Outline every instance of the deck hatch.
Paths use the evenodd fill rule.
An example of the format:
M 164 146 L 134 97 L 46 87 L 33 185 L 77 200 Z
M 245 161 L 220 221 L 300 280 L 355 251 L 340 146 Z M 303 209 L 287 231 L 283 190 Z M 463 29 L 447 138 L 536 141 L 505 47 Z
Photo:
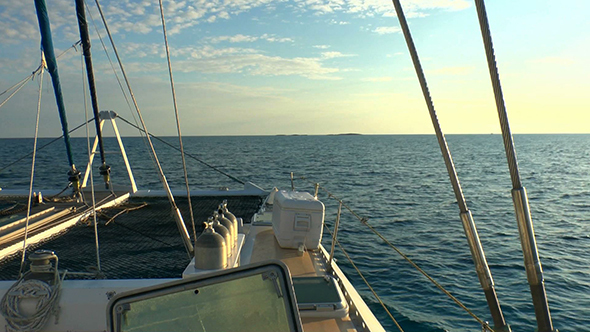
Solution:
M 297 299 L 298 308 L 302 317 L 345 317 L 348 313 L 348 306 L 338 286 L 335 278 L 327 276 L 323 277 L 293 277 L 293 285 Z
M 137 290 L 118 295 L 109 302 L 108 312 L 109 328 L 112 332 L 143 331 L 193 331 L 197 332 L 214 331 L 222 332 L 239 331 L 302 331 L 300 319 L 296 306 L 289 272 L 281 262 L 268 263 L 222 271 L 208 276 L 176 281 L 169 283 Z M 282 296 L 276 296 L 279 291 Z

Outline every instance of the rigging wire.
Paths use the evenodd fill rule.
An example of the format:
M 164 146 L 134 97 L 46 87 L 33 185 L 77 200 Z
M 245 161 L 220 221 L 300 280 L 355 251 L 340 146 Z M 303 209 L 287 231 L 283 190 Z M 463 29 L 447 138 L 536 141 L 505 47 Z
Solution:
M 138 122 L 126 92 L 123 86 L 120 78 L 113 63 L 112 59 L 96 23 L 93 18 L 91 11 L 87 3 L 84 1 L 86 8 L 88 14 L 104 51 L 115 77 L 130 112 L 137 127 L 138 127 Z M 139 134 L 142 139 L 147 150 L 149 151 L 149 145 L 143 132 L 138 129 Z M 157 168 L 157 166 L 153 156 L 148 151 L 148 154 L 155 168 Z M 115 195 L 111 178 L 110 180 L 111 184 L 110 188 L 113 195 Z M 104 21 L 105 27 L 106 29 L 106 21 Z M 114 43 L 113 46 L 114 49 Z
M 146 136 L 153 158 L 157 167 L 159 177 L 162 184 L 167 195 L 174 214 L 175 220 L 189 257 L 192 257 L 194 248 L 190 240 L 190 237 L 186 228 L 180 211 L 175 201 L 168 184 L 159 161 L 152 142 L 149 135 Z M 95 1 L 112 46 L 122 73 L 126 83 L 127 87 L 143 129 L 147 133 L 148 131 L 146 125 L 130 85 L 129 79 L 126 73 L 108 26 L 103 12 L 98 0 Z
M 484 1 L 480 0 L 475 0 L 476 8 L 491 80 L 502 133 L 503 142 L 512 184 L 512 195 L 523 255 L 525 269 L 531 293 L 538 330 L 543 332 L 555 331 L 553 325 L 545 288 L 543 272 L 536 241 L 527 191 L 522 185 L 512 133 L 510 128 L 496 61 L 491 34 Z
M 138 128 L 139 128 L 138 122 L 126 92 L 123 86 L 120 78 L 113 63 L 112 59 L 96 23 L 93 18 L 91 11 L 87 3 L 84 2 L 89 16 L 107 58 L 112 69 L 117 82 L 120 89 L 135 123 Z M 149 145 L 142 131 L 138 129 L 139 134 L 142 139 L 147 150 L 149 151 Z M 155 168 L 157 168 L 156 163 L 150 152 L 148 154 Z M 105 28 L 106 26 L 106 20 L 105 22 Z M 111 187 L 112 189 L 112 182 Z
M 392 0 L 393 5 L 399 21 L 414 67 L 429 113 L 433 127 L 435 131 L 439 146 L 460 212 L 461 219 L 472 257 L 481 287 L 486 295 L 486 300 L 496 328 L 509 331 L 511 329 L 507 325 L 497 297 L 493 280 L 479 236 L 471 212 L 469 211 L 449 148 L 441 127 L 428 86 L 427 82 L 413 38 L 401 4 L 400 0 Z
M 0 109 L 3 106 L 17 93 L 29 82 L 29 79 L 32 79 L 41 69 L 40 67 L 33 72 L 33 73 L 17 84 L 17 85 L 20 84 L 16 90 L 11 93 L 0 105 Z M 14 86 L 2 93 L 3 94 L 15 87 Z
M 37 70 L 39 70 L 39 68 L 37 68 L 37 69 L 27 76 L 17 83 L 7 89 L 1 93 L 0 92 L 0 96 L 4 95 L 5 94 L 9 91 L 22 84 L 32 78 Z
M 11 87 L 0 93 L 0 97 L 6 93 L 19 85 L 28 83 L 29 80 L 32 80 L 33 77 L 40 72 L 41 68 L 41 65 L 36 69 L 29 75 L 22 80 Z M 77 45 L 79 45 L 81 41 L 77 41 L 79 42 L 74 43 L 71 47 L 65 50 L 57 56 L 57 59 L 64 55 L 70 50 L 73 48 L 76 49 Z M 1 107 L 3 106 L 6 101 L 12 97 L 16 92 L 14 92 L 11 96 L 6 99 L 0 106 Z M 19 90 L 23 87 L 21 86 L 16 90 Z
M 26 158 L 34 154 L 31 152 L 6 165 L 1 168 L 0 169 L 0 173 L 5 170 L 21 161 Z M 63 133 L 62 135 L 45 144 L 37 149 L 37 151 L 39 151 L 60 140 L 63 138 Z M 87 122 L 83 123 L 74 128 L 69 131 L 69 133 L 72 133 L 86 124 L 94 120 L 94 118 L 91 119 Z
M 369 289 L 383 308 L 397 327 L 400 332 L 405 332 L 401 326 L 389 310 L 386 305 L 373 288 L 353 261 L 352 259 L 338 240 L 338 239 L 333 236 L 333 232 L 329 229 L 327 225 L 324 224 L 324 226 L 331 236 L 342 252 L 365 283 Z
M 93 179 L 93 171 L 91 166 L 89 170 L 90 174 L 91 197 L 92 203 L 92 212 L 94 224 L 95 245 L 96 255 L 97 268 L 98 276 L 102 274 L 100 257 L 99 242 L 98 232 L 97 225 L 96 208 L 95 191 Z M 87 148 L 89 164 L 91 159 L 90 136 L 90 132 L 89 128 L 87 100 L 86 87 L 86 83 L 84 75 L 84 54 L 81 54 L 82 84 L 83 88 L 84 104 L 86 124 L 86 128 Z
M 170 82 L 172 93 L 175 114 L 177 130 L 182 161 L 184 176 L 186 187 L 187 197 L 193 233 L 194 240 L 194 244 L 196 247 L 197 235 L 192 204 L 190 192 L 186 161 L 183 144 L 177 102 L 172 70 L 171 66 L 170 53 L 169 46 L 167 37 L 167 33 L 164 15 L 162 0 L 159 0 L 159 4 L 164 38 L 166 51 Z
M 366 221 L 364 224 L 375 234 L 379 237 L 389 246 L 393 249 L 401 256 L 407 261 L 415 268 L 427 278 L 438 288 L 444 293 L 459 306 L 464 310 L 486 329 L 493 332 L 494 331 L 489 325 L 489 324 L 481 319 L 441 285 L 431 277 L 422 269 L 415 263 L 406 255 L 389 241 L 380 233 L 376 230 Z
M 73 44 L 67 49 L 60 53 L 56 58 L 57 59 L 61 58 L 61 57 L 67 53 L 72 49 L 75 49 L 77 52 L 77 47 L 81 44 L 81 40 L 79 40 Z
M 28 80 L 32 79 L 32 78 L 40 68 L 38 68 L 29 75 L 17 83 L 7 89 L 1 93 L 0 92 L 0 96 L 4 95 L 5 94 L 9 91 L 13 89 L 22 84 L 24 84 L 28 82 Z
M 117 72 L 102 36 L 95 21 L 94 20 L 88 4 L 85 1 L 86 8 L 89 16 L 101 43 L 103 49 L 112 69 L 118 84 L 120 88 L 129 110 L 134 120 L 135 124 L 139 127 L 139 125 L 128 97 L 123 86 L 120 78 Z M 149 146 L 147 141 L 142 131 L 138 129 L 139 134 L 142 138 L 147 149 L 149 150 Z M 154 167 L 157 167 L 154 159 L 150 153 L 148 153 L 154 165 Z M 105 23 L 106 28 L 106 20 Z
M 40 75 L 37 111 L 36 120 L 34 140 L 33 153 L 32 159 L 28 198 L 25 225 L 23 245 L 20 267 L 19 272 L 19 278 L 22 277 L 26 253 L 26 245 L 28 234 L 28 229 L 30 218 L 33 189 L 34 172 L 35 170 L 36 153 L 40 115 L 43 80 L 43 76 L 45 65 L 45 58 L 42 53 L 42 63 L 40 67 L 41 69 Z
M 212 169 L 229 178 L 241 184 L 245 184 L 246 182 L 238 178 L 233 176 L 218 168 L 204 161 L 189 153 L 184 152 L 185 155 Z M 168 146 L 178 151 L 181 150 L 177 147 L 156 136 L 152 133 L 148 133 L 151 137 Z M 136 126 L 132 123 L 120 116 L 118 118 L 129 125 L 142 131 L 144 130 Z
M 340 203 L 354 216 L 364 225 L 368 227 L 373 233 L 379 237 L 390 247 L 422 274 L 438 288 L 479 323 L 481 324 L 484 329 L 493 332 L 495 331 L 484 321 L 480 318 L 468 308 L 458 299 L 433 278 L 429 275 L 410 258 L 406 255 L 369 224 L 369 218 L 361 216 L 336 196 L 327 189 L 316 182 L 311 181 L 304 176 L 299 176 L 300 179 L 317 186 L 328 194 L 328 198 L 332 198 Z

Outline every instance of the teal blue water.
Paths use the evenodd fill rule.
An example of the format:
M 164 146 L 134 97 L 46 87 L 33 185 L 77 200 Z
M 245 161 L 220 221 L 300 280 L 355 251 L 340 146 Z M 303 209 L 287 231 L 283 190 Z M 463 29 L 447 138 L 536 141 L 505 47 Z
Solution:
M 290 187 L 289 171 L 317 182 L 340 197 L 431 275 L 484 320 L 491 320 L 483 293 L 480 289 L 459 217 L 459 212 L 435 136 L 299 136 L 257 137 L 186 137 L 184 146 L 188 152 L 243 180 L 251 181 L 266 189 Z M 523 183 L 528 191 L 550 307 L 555 327 L 562 331 L 590 331 L 590 135 L 515 135 L 515 142 Z M 534 331 L 536 326 L 510 194 L 511 184 L 501 138 L 497 135 L 449 135 L 447 139 L 454 158 L 467 202 L 476 222 L 506 319 L 514 331 Z M 406 331 L 481 331 L 478 323 L 444 295 L 350 214 L 343 213 L 339 235 L 340 241 Z M 61 188 L 67 183 L 67 161 L 61 140 L 38 153 L 35 188 Z M 124 142 L 140 188 L 161 188 L 142 138 L 125 138 Z M 191 189 L 240 188 L 239 184 L 188 158 Z M 338 262 L 389 332 L 397 329 L 343 255 L 337 251 Z M 184 187 L 180 153 L 156 142 L 156 147 L 171 186 L 180 189 Z M 16 166 L 0 171 L 0 188 L 28 188 L 30 158 Z M 3 138 L 0 142 L 0 168 L 32 149 L 32 140 Z M 118 155 L 108 153 L 107 160 L 113 167 L 113 182 L 126 184 L 126 172 Z M 331 227 L 335 221 L 336 203 L 320 191 L 320 197 L 326 205 L 326 223 Z M 86 139 L 73 139 L 76 164 L 83 165 L 86 159 Z M 301 190 L 314 190 L 308 182 L 296 179 L 295 186 Z M 116 140 L 108 138 L 107 151 L 117 151 Z M 178 145 L 176 138 L 165 138 L 172 144 Z M 329 238 L 324 238 L 324 244 L 330 246 Z

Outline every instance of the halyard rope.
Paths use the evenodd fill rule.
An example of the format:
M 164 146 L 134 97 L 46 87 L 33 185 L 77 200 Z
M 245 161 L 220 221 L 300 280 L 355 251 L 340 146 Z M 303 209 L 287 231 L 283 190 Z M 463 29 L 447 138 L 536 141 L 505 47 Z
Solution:
M 43 55 L 42 63 L 40 67 L 41 71 L 39 75 L 39 85 L 38 100 L 36 120 L 33 151 L 31 170 L 30 176 L 29 191 L 25 224 L 23 247 L 19 272 L 19 277 L 22 277 L 23 270 L 26 253 L 26 245 L 28 233 L 28 229 L 30 218 L 31 207 L 33 190 L 33 185 L 35 166 L 39 124 L 41 106 L 41 102 L 43 82 L 43 76 L 45 65 L 45 59 Z
M 97 267 L 97 274 L 102 274 L 101 267 L 100 256 L 99 243 L 97 223 L 96 212 L 95 187 L 94 189 L 93 174 L 92 167 L 89 167 L 90 177 L 91 195 L 93 216 L 95 241 L 95 247 Z M 88 116 L 87 98 L 86 91 L 86 81 L 84 75 L 84 56 L 83 51 L 81 55 L 82 82 L 83 90 L 86 125 L 87 148 L 89 164 L 91 159 L 90 136 Z M 111 190 L 112 192 L 112 186 L 110 186 Z

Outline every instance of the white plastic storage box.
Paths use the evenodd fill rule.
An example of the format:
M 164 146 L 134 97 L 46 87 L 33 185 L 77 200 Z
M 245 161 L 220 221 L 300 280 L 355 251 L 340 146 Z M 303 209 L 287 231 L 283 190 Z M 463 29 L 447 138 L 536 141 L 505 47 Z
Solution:
M 322 237 L 325 208 L 323 203 L 315 198 L 310 194 L 306 192 L 289 191 L 281 190 L 275 194 L 273 205 L 272 223 L 275 236 L 280 246 L 284 248 L 298 249 L 302 243 L 308 249 L 318 249 Z

